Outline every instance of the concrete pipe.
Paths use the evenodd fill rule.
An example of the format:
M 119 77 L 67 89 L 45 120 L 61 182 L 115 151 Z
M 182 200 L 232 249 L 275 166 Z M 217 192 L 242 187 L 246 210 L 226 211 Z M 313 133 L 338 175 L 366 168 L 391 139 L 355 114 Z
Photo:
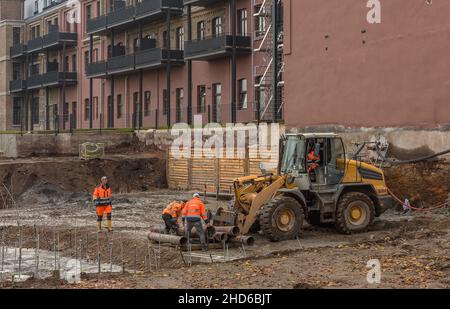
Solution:
M 165 234 L 165 226 L 163 225 L 154 225 L 150 227 L 150 231 L 154 233 L 158 233 Z M 215 227 L 208 227 L 207 230 L 207 238 L 211 238 L 216 234 L 216 230 Z M 194 238 L 198 238 L 199 236 L 195 228 L 192 228 L 190 235 L 190 237 Z M 183 225 L 180 225 L 180 227 L 178 233 L 179 236 L 184 236 L 185 234 L 185 230 Z
M 239 227 L 235 226 L 216 226 L 215 228 L 217 233 L 226 233 L 230 236 L 237 236 L 240 234 L 240 230 Z
M 228 240 L 228 235 L 227 233 L 219 232 L 214 235 L 213 239 L 218 242 L 223 242 Z
M 148 239 L 154 241 L 164 243 L 168 243 L 176 245 L 185 245 L 187 244 L 187 240 L 185 237 L 170 235 L 163 234 L 151 232 L 148 235 Z
M 216 231 L 215 227 L 211 227 L 213 226 L 209 227 L 208 227 L 206 231 L 207 231 L 207 238 L 213 238 L 216 233 Z M 200 236 L 197 234 L 197 230 L 194 228 L 192 228 L 190 235 L 190 237 L 194 238 L 198 238 Z M 179 234 L 184 235 L 185 231 L 185 229 L 184 227 L 180 227 L 179 232 Z
M 233 243 L 237 243 L 242 244 L 249 246 L 253 246 L 255 242 L 255 239 L 251 236 L 238 236 L 234 238 L 231 238 L 229 241 Z

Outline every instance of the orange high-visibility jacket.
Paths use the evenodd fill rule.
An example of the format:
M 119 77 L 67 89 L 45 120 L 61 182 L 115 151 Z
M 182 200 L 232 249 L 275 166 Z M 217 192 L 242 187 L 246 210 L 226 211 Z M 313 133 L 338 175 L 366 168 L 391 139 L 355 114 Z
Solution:
M 182 213 L 183 217 L 192 218 L 203 218 L 205 221 L 207 218 L 206 213 L 205 206 L 202 201 L 198 198 L 194 198 L 189 201 L 188 201 L 183 209 Z
M 104 201 L 100 206 L 110 206 L 111 190 L 109 186 L 107 184 L 104 188 L 102 184 L 99 185 L 99 186 L 95 188 L 93 195 L 93 198 L 94 200 L 101 199 Z
M 175 201 L 171 203 L 163 210 L 163 214 L 168 214 L 172 216 L 172 218 L 177 218 L 180 216 L 183 209 L 183 204 L 178 203 L 178 202 Z

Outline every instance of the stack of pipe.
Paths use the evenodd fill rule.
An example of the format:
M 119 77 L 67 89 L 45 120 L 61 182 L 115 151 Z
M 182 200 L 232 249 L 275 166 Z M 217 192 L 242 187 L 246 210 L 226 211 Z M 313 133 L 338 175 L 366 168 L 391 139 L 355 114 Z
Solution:
M 217 226 L 215 227 L 211 226 L 206 229 L 207 234 L 207 238 L 210 243 L 221 243 L 225 242 L 237 244 L 251 246 L 255 244 L 255 239 L 251 236 L 245 236 L 241 235 L 239 227 L 235 226 Z M 157 242 L 174 244 L 177 245 L 183 245 L 187 244 L 187 240 L 184 236 L 185 231 L 183 225 L 178 231 L 178 236 L 174 235 L 169 235 L 165 234 L 165 229 L 164 225 L 155 225 L 150 228 L 151 232 L 147 235 L 149 239 Z M 199 236 L 195 228 L 193 228 L 190 234 L 190 238 L 197 240 Z

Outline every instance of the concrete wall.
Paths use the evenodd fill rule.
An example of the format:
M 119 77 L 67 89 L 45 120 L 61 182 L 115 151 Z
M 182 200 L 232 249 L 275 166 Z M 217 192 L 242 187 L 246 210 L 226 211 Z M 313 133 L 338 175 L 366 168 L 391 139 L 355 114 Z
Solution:
M 435 128 L 450 123 L 450 60 L 448 53 L 450 46 L 450 20 L 447 13 L 450 9 L 450 1 L 436 0 L 429 3 L 423 0 L 397 0 L 381 1 L 381 24 L 369 24 L 366 19 L 369 10 L 366 6 L 367 1 L 355 0 L 284 0 L 288 14 L 285 25 L 286 36 L 285 109 L 286 124 L 290 127 L 299 127 L 325 125 L 342 125 L 350 127 L 394 127 Z
M 22 136 L 13 134 L 0 134 L 0 156 L 9 157 L 13 158 L 18 157 L 66 155 L 71 155 L 76 156 L 79 152 L 79 145 L 85 142 L 105 143 L 107 148 L 116 146 L 125 143 L 131 143 L 132 141 L 133 135 L 128 133 L 115 133 L 109 134 L 105 132 L 101 135 L 97 133 L 81 134 L 83 133 L 71 135 L 64 133 L 56 136 L 51 134 L 27 134 Z

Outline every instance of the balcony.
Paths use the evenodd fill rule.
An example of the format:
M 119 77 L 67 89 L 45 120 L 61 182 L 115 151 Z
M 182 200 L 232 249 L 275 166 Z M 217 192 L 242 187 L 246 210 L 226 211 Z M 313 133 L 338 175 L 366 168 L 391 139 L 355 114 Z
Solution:
M 77 44 L 77 33 L 65 32 L 61 32 L 57 31 L 59 32 L 52 32 L 43 37 L 43 49 L 60 49 L 62 48 L 64 43 L 69 46 L 72 46 Z
M 207 7 L 211 5 L 215 4 L 223 0 L 183 0 L 183 2 L 185 6 L 189 5 L 203 7 Z
M 27 49 L 28 53 L 35 52 L 39 52 L 43 50 L 50 49 L 61 49 L 64 43 L 69 46 L 73 46 L 77 44 L 77 33 L 61 32 L 57 31 L 53 31 L 43 37 L 39 37 L 28 41 L 27 45 Z
M 26 88 L 27 82 L 24 80 L 11 80 L 10 83 L 10 92 L 12 93 L 24 91 Z
M 27 51 L 27 46 L 23 44 L 17 44 L 11 47 L 10 48 L 10 58 L 13 59 L 20 58 L 26 55 Z
M 143 0 L 142 2 L 138 3 L 134 6 L 123 6 L 107 14 L 96 17 L 87 21 L 87 34 L 100 34 L 110 29 L 117 29 L 119 30 L 137 26 L 137 21 L 142 20 L 146 22 L 149 22 L 164 18 L 168 11 L 173 15 L 181 15 L 183 11 L 183 0 Z
M 184 64 L 183 55 L 183 51 L 175 50 L 168 50 L 157 48 L 152 48 L 140 51 L 133 54 L 117 56 L 104 61 L 96 62 L 88 65 L 86 71 L 87 78 L 104 78 L 108 76 L 113 75 L 132 73 L 136 70 L 141 69 L 153 69 L 165 66 L 170 56 L 171 64 L 175 66 Z
M 218 36 L 207 38 L 200 40 L 187 41 L 185 44 L 185 60 L 209 60 L 217 58 L 228 57 L 232 55 L 233 35 L 221 35 Z M 247 54 L 251 53 L 251 38 L 247 36 L 236 36 L 236 50 L 237 54 Z
M 170 56 L 171 64 L 175 66 L 184 64 L 184 52 L 179 50 L 172 50 L 168 51 L 167 49 L 154 48 L 152 49 L 140 51 L 135 54 L 135 69 L 152 69 L 164 66 L 167 62 Z
M 70 84 L 68 85 L 77 83 L 77 72 L 63 72 L 53 71 L 42 74 L 38 75 L 34 75 L 28 78 L 27 83 L 27 89 L 36 89 L 46 87 L 59 87 L 63 85 L 63 83 Z

